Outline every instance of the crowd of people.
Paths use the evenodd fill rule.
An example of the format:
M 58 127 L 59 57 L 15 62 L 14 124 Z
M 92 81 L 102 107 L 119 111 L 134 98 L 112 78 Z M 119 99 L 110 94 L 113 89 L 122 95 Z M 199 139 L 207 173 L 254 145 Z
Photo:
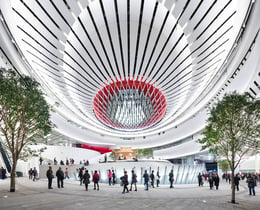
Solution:
M 247 184 L 249 191 L 249 195 L 251 195 L 255 196 L 255 187 L 257 186 L 257 182 L 260 182 L 260 174 L 250 173 L 243 174 L 237 173 L 234 177 L 234 186 L 237 191 L 239 191 L 239 183 L 242 178 L 242 180 L 246 179 Z M 204 181 L 208 181 L 210 189 L 212 190 L 215 185 L 217 191 L 219 186 L 220 180 L 218 174 L 216 173 L 203 174 L 199 173 L 198 176 L 198 183 L 199 187 L 204 185 Z M 230 174 L 224 173 L 221 178 L 230 184 L 232 183 L 232 177 Z
M 134 169 L 131 172 L 131 180 L 130 189 L 127 188 L 129 184 L 127 171 L 124 171 L 124 175 L 120 177 L 120 184 L 123 188 L 123 192 L 121 193 L 127 193 L 130 191 L 137 191 L 137 176 Z M 154 170 L 152 170 L 150 175 L 149 175 L 147 170 L 145 170 L 142 179 L 143 177 L 145 187 L 145 191 L 149 189 L 149 187 L 155 188 L 155 184 L 156 182 L 156 187 L 159 187 L 160 179 L 160 175 L 158 170 L 155 176 Z M 81 185 L 85 184 L 85 190 L 88 191 L 89 183 L 90 185 L 91 176 L 88 170 L 83 166 L 81 168 L 77 168 L 76 170 L 76 174 L 78 178 L 80 186 Z M 68 168 L 66 168 L 64 173 L 61 167 L 60 166 L 56 172 L 57 182 L 57 187 L 60 188 L 64 188 L 64 184 L 63 180 L 67 178 L 69 179 L 70 178 L 68 174 Z M 93 189 L 98 191 L 99 189 L 100 176 L 97 171 L 98 170 L 95 170 L 92 176 L 92 181 L 94 185 Z M 107 174 L 108 178 L 108 184 L 109 186 L 117 184 L 116 183 L 116 179 L 115 171 L 109 169 Z M 48 178 L 48 189 L 53 189 L 52 186 L 52 181 L 54 177 L 54 173 L 52 169 L 52 166 L 49 166 L 49 168 L 46 173 L 46 177 Z M 171 170 L 169 174 L 170 189 L 171 188 L 173 188 L 174 176 L 173 170 Z

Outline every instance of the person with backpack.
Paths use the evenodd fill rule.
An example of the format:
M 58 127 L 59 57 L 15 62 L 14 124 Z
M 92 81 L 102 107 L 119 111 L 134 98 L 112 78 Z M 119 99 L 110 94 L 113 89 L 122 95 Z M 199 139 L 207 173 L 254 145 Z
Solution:
M 93 175 L 93 180 L 92 180 L 94 183 L 94 190 L 97 190 L 95 189 L 99 190 L 99 183 L 100 177 L 98 173 L 97 174 L 97 170 L 96 169 Z

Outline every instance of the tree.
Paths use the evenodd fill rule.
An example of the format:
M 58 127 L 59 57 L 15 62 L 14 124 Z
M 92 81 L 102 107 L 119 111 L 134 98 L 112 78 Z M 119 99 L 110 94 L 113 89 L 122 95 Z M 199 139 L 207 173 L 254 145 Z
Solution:
M 219 167 L 221 170 L 226 172 L 227 175 L 227 171 L 230 169 L 228 161 L 225 159 L 226 160 L 222 160 L 218 161 Z
M 15 181 L 17 160 L 18 161 L 27 151 L 22 150 L 29 144 L 37 141 L 47 134 L 51 131 L 51 124 L 50 120 L 49 107 L 42 92 L 39 88 L 39 83 L 27 76 L 18 75 L 15 71 L 2 69 L 0 71 L 0 135 L 2 135 L 3 147 L 10 154 L 11 162 L 11 171 L 10 192 L 15 192 Z
M 259 149 L 260 115 L 260 104 L 258 100 L 252 100 L 247 93 L 241 95 L 235 92 L 225 95 L 222 100 L 213 105 L 210 111 L 210 115 L 207 121 L 207 125 L 203 133 L 205 138 L 199 140 L 198 142 L 202 144 L 202 150 L 206 149 L 215 154 L 226 158 L 231 170 L 231 177 L 234 177 L 234 173 L 242 158 L 251 151 L 255 151 Z M 234 179 L 232 179 L 232 190 L 231 203 L 235 203 L 235 192 Z
M 136 155 L 138 159 L 144 157 L 148 158 L 153 157 L 153 149 L 151 148 L 146 148 L 144 149 L 140 149 L 136 150 L 137 155 Z
M 114 162 L 115 160 L 116 162 L 117 158 L 115 151 L 112 151 L 109 156 Z

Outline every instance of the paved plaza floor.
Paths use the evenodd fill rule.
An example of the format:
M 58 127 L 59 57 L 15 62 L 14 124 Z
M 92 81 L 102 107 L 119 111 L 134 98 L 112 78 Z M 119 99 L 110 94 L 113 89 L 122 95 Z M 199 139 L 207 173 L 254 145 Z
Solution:
M 206 182 L 202 188 L 194 184 L 186 185 L 175 185 L 173 189 L 170 189 L 169 186 L 162 185 L 158 188 L 152 188 L 145 192 L 143 185 L 138 185 L 138 192 L 132 191 L 129 193 L 122 194 L 122 188 L 118 184 L 114 186 L 108 186 L 108 184 L 100 184 L 100 191 L 93 190 L 93 183 L 90 184 L 89 191 L 85 191 L 85 187 L 79 185 L 79 182 L 71 179 L 64 182 L 64 188 L 57 188 L 57 183 L 55 178 L 53 182 L 53 189 L 47 189 L 47 179 L 41 179 L 34 182 L 26 177 L 20 177 L 16 179 L 16 192 L 9 192 L 10 179 L 0 180 L 0 209 L 7 210 L 46 210 L 79 210 L 83 209 L 92 210 L 109 209 L 113 210 L 122 209 L 129 210 L 146 209 L 155 209 L 168 210 L 166 209 L 201 210 L 243 209 L 252 210 L 260 210 L 260 186 L 256 187 L 256 196 L 249 196 L 247 187 L 245 181 L 241 181 L 240 187 L 240 191 L 236 192 L 236 204 L 230 204 L 231 192 L 230 185 L 224 181 L 220 182 L 219 190 L 210 190 Z

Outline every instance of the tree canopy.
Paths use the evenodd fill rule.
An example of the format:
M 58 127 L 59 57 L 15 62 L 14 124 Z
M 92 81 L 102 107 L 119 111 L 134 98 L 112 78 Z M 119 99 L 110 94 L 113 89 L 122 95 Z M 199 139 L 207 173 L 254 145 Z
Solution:
M 11 176 L 15 174 L 15 170 L 18 158 L 19 159 L 23 149 L 28 144 L 36 141 L 51 131 L 51 126 L 49 110 L 49 106 L 45 100 L 43 92 L 40 89 L 39 83 L 27 76 L 18 75 L 15 71 L 2 69 L 0 71 L 0 134 L 3 138 L 2 139 L 4 149 L 11 154 L 12 168 Z

